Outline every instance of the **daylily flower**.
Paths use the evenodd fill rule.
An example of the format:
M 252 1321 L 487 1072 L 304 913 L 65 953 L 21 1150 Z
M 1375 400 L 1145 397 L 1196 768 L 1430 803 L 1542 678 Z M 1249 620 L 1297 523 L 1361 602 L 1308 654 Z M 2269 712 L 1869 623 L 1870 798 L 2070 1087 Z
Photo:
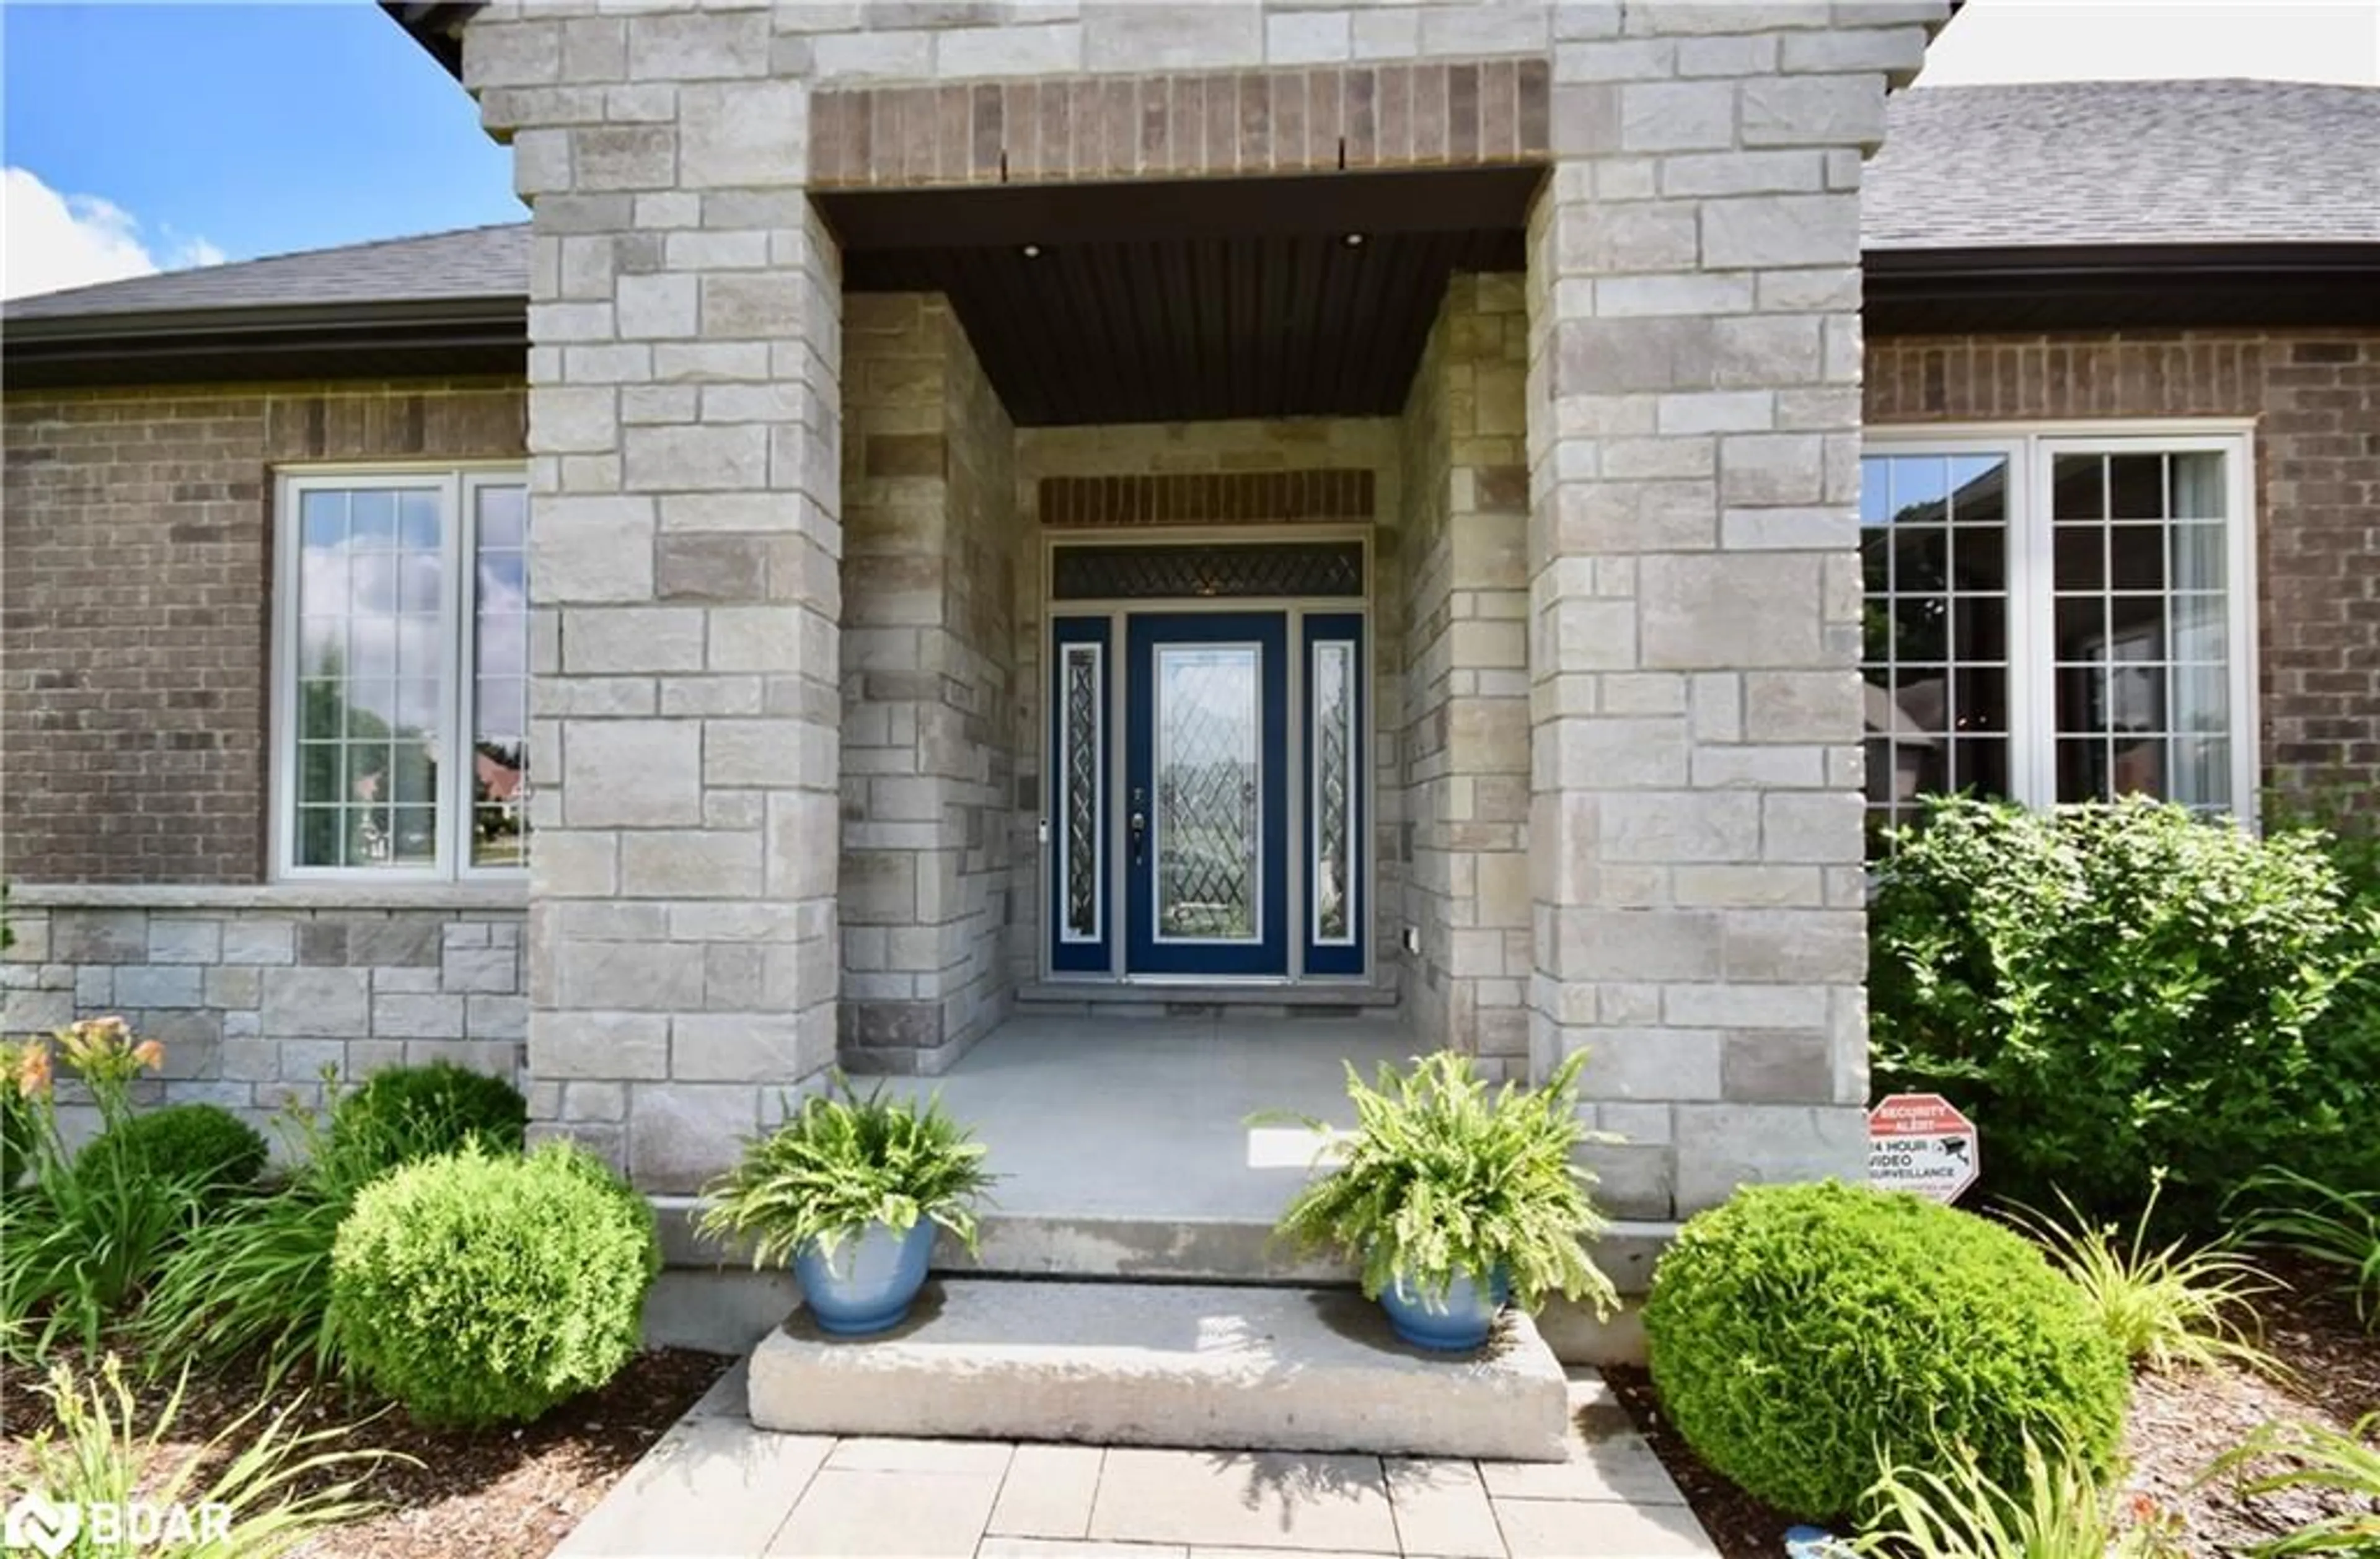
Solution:
M 44 1045 L 34 1043 L 27 1045 L 18 1058 L 15 1080 L 19 1094 L 28 1099 L 44 1098 L 50 1093 L 53 1082 L 53 1070 L 49 1048 Z
M 144 1068 L 153 1070 L 162 1068 L 164 1057 L 164 1049 L 161 1042 L 152 1039 L 143 1041 L 135 1045 L 131 1053 L 132 1058 Z

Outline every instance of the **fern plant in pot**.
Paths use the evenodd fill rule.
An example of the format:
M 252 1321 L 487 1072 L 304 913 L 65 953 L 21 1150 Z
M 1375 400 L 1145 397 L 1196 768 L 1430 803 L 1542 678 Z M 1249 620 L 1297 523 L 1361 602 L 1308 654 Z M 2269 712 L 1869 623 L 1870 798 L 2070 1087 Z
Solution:
M 697 1225 L 699 1234 L 722 1242 L 748 1241 L 755 1267 L 791 1260 L 814 1321 L 826 1333 L 856 1336 L 883 1331 L 901 1322 L 923 1284 L 936 1231 L 945 1228 L 973 1251 L 978 1235 L 975 1211 L 994 1178 L 983 1167 L 984 1149 L 931 1098 L 920 1103 L 876 1090 L 862 1097 L 837 1075 L 828 1092 L 806 1097 L 777 1130 L 747 1141 L 740 1162 L 705 1189 L 711 1204 Z
M 1584 1056 L 1573 1056 L 1534 1091 L 1508 1083 L 1491 1091 L 1463 1054 L 1443 1051 L 1419 1059 L 1404 1073 L 1384 1065 L 1374 1086 L 1348 1067 L 1348 1089 L 1358 1120 L 1353 1133 L 1337 1132 L 1320 1120 L 1297 1117 L 1311 1130 L 1330 1134 L 1338 1166 L 1305 1187 L 1282 1215 L 1276 1232 L 1302 1248 L 1339 1251 L 1360 1261 L 1364 1294 L 1380 1302 L 1396 1335 L 1417 1347 L 1454 1352 L 1479 1348 L 1507 1301 L 1533 1313 L 1556 1292 L 1608 1314 L 1617 1295 L 1583 1247 L 1605 1227 L 1588 1194 L 1594 1178 L 1574 1162 L 1574 1151 L 1590 1138 L 1579 1124 L 1575 1081 Z

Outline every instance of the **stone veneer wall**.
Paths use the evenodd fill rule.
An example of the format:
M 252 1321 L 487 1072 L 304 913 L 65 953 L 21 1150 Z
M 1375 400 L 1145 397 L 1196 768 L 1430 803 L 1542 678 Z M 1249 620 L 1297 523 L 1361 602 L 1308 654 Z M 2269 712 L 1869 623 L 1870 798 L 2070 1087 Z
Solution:
M 1016 441 L 1016 512 L 1030 522 L 1022 526 L 1016 563 L 1016 797 L 1010 957 L 1019 983 L 1040 978 L 1044 893 L 1038 823 L 1050 813 L 1041 792 L 1048 671 L 1043 659 L 1046 522 L 1038 510 L 1040 482 L 1046 477 L 1365 469 L 1374 472 L 1376 524 L 1393 527 L 1399 514 L 1398 423 L 1377 418 L 1308 418 L 1019 429 Z M 1402 739 L 1403 614 L 1393 532 L 1384 528 L 1374 533 L 1371 618 L 1374 861 L 1372 980 L 1376 985 L 1395 986 L 1400 970 L 1405 854 Z M 1245 527 L 1251 539 L 1280 534 L 1293 520 Z M 1135 536 L 1154 537 L 1158 528 L 1142 523 L 1129 527 Z
M 514 139 L 517 187 L 532 202 L 530 417 L 540 644 L 569 639 L 566 613 L 635 618 L 613 641 L 647 647 L 600 676 L 551 653 L 537 663 L 540 840 L 530 919 L 532 1061 L 539 1075 L 628 1081 L 625 1151 L 640 1184 L 675 1190 L 719 1163 L 780 1085 L 812 1075 L 831 1057 L 837 969 L 832 828 L 839 775 L 839 253 L 808 200 L 811 87 L 873 78 L 913 83 L 1464 58 L 1403 126 L 1416 146 L 1425 116 L 1483 136 L 1478 55 L 1551 61 L 1551 172 L 1529 225 L 1531 1070 L 1593 1045 L 1602 1121 L 1633 1138 L 1602 1156 L 1611 1200 L 1630 1212 L 1693 1211 L 1749 1180 L 1860 1171 L 1865 1082 L 1856 532 L 1860 160 L 1882 139 L 1884 90 L 1912 76 L 1948 0 L 1788 0 L 1745 5 L 1427 5 L 1318 12 L 1290 0 L 1167 6 L 989 5 L 954 10 L 815 6 L 610 12 L 602 0 L 494 0 L 468 26 L 464 71 L 491 128 Z M 678 621 L 655 618 L 672 553 L 765 555 L 768 566 Z M 775 973 L 755 1003 L 704 973 L 714 948 L 740 969 L 757 941 Z M 674 707 L 602 680 L 688 679 Z M 674 883 L 637 879 L 635 860 L 705 864 Z
M 466 34 L 464 73 L 492 132 L 513 141 L 516 186 L 532 207 L 528 292 L 534 827 L 528 923 L 529 1070 L 543 1083 L 591 1084 L 613 1116 L 549 1121 L 623 1164 L 641 1190 L 690 1190 L 724 1165 L 786 1093 L 822 1075 L 836 1058 L 841 502 L 841 253 L 805 191 L 806 49 L 772 58 L 771 22 L 805 9 L 683 10 L 620 17 L 560 1 L 487 6 Z
M 42 1033 L 84 1017 L 118 1014 L 166 1048 L 164 1070 L 136 1090 L 148 1102 L 208 1102 L 227 1107 L 261 1128 L 285 1104 L 319 1104 L 326 1068 L 347 1084 L 383 1066 L 446 1059 L 519 1082 L 525 1022 L 519 889 L 447 890 L 439 908 L 404 908 L 402 893 L 377 903 L 350 888 L 26 888 L 12 896 L 8 920 L 16 941 L 0 958 L 0 1033 Z
M 2254 417 L 2262 761 L 2266 784 L 2285 792 L 2380 810 L 2380 575 L 2371 562 L 2380 551 L 2380 332 L 2205 332 L 2121 337 L 2082 334 L 1917 337 L 1869 342 L 1866 354 L 1865 411 L 1872 424 L 2114 417 Z
M 1886 86 L 1913 77 L 1943 4 L 1877 0 L 1877 4 L 1599 6 L 1603 35 L 1556 45 L 1555 167 L 1531 214 L 1529 247 L 1534 948 L 1533 1070 L 1586 1047 L 1597 1124 L 1628 1139 L 1594 1154 L 1610 1202 L 1630 1214 L 1686 1214 L 1725 1199 L 1739 1183 L 1862 1172 L 1867 1094 L 1859 681 L 1860 175 L 1863 159 L 1883 138 Z
M 845 300 L 844 559 L 841 1056 L 854 1070 L 940 1072 L 1006 1014 L 1012 985 L 1007 946 L 1011 881 L 1012 718 L 1015 545 L 1014 430 L 948 304 L 937 295 L 856 295 Z
M 1528 336 L 1521 276 L 1456 275 L 1416 372 L 1402 424 L 1404 523 L 1401 538 L 1407 630 L 1403 649 L 1405 794 L 1413 846 L 1405 902 L 1421 943 L 1407 999 L 1416 1037 L 1479 1055 L 1489 1070 L 1526 1079 L 1531 920 L 1527 862 L 1530 749 L 1526 555 L 1525 373 Z
M 0 785 L 6 875 L 19 881 L 94 883 L 256 882 L 264 873 L 273 467 L 321 462 L 428 463 L 521 458 L 525 393 L 516 381 L 428 381 L 7 392 L 0 422 Z

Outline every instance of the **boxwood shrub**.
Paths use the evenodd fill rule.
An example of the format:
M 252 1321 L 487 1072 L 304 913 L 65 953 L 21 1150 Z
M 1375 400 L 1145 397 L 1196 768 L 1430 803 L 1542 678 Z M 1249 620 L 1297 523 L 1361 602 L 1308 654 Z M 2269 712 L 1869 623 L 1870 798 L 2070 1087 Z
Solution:
M 2374 1183 L 2380 1167 L 2380 914 L 2352 900 L 2325 836 L 2310 829 L 2258 836 L 2174 806 L 2136 800 L 2041 813 L 1966 799 L 1936 802 L 1883 869 L 1871 914 L 1871 1003 L 1875 1068 L 1882 1089 L 1916 1088 L 1947 1094 L 1979 1122 L 1985 1192 L 2047 1208 L 2062 1194 L 2088 1212 L 2126 1218 L 2145 1207 L 2158 1170 L 2167 1177 L 2160 1210 L 2171 1222 L 2205 1226 L 2222 1197 L 2265 1164 L 2281 1162 L 2336 1183 Z
M 111 1161 L 122 1159 L 123 1167 L 223 1191 L 253 1184 L 262 1171 L 269 1153 L 261 1134 L 219 1106 L 199 1103 L 172 1105 L 128 1117 L 102 1132 L 81 1150 L 77 1161 L 77 1175 L 86 1177 L 116 1172 Z
M 329 1147 L 332 1152 L 387 1168 L 455 1152 L 473 1141 L 492 1154 L 517 1154 L 525 1140 L 528 1106 L 523 1095 L 511 1082 L 447 1061 L 384 1069 L 370 1075 L 358 1089 L 340 1099 L 332 1115 Z
M 1833 1184 L 1746 1188 L 1727 1203 L 1689 1219 L 1658 1264 L 1644 1314 L 1654 1383 L 1674 1425 L 1705 1462 L 1757 1497 L 1802 1517 L 1821 1521 L 1851 1513 L 1880 1471 L 1880 1459 L 1946 1472 L 1957 1465 L 1948 1449 L 1964 1445 L 1985 1473 L 2011 1488 L 2024 1476 L 2024 1440 L 2069 1446 L 2087 1466 L 2106 1467 L 2117 1445 L 2130 1386 L 2125 1359 L 2069 1282 L 2051 1268 L 2038 1249 L 2005 1227 L 1912 1196 Z
M 409 1166 L 364 1189 L 338 1230 L 332 1261 L 330 1322 L 347 1358 L 368 1384 L 397 1399 L 425 1423 L 468 1427 L 533 1419 L 557 1403 L 607 1382 L 638 1348 L 641 1303 L 661 1263 L 650 1207 L 595 1158 L 558 1141 L 520 1158 L 473 1150 Z

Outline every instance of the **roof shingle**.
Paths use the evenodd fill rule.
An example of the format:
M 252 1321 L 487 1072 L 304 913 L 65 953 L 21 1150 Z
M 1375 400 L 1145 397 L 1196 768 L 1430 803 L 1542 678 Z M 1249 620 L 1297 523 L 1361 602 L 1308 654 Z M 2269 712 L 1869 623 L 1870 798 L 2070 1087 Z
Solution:
M 1895 95 L 1884 148 L 1868 164 L 1864 181 L 1863 236 L 1870 250 L 2247 243 L 2380 243 L 2380 89 L 2241 79 L 1918 88 Z
M 143 276 L 12 300 L 6 305 L 6 320 L 219 309 L 522 297 L 528 282 L 528 226 L 522 223 L 405 237 Z
M 1865 169 L 1862 227 L 1867 248 L 1902 250 L 2241 243 L 2380 243 L 2380 89 L 2235 79 L 1923 88 L 1894 95 L 1886 146 Z M 125 280 L 11 301 L 0 316 L 9 322 L 188 311 L 522 297 L 526 291 L 528 225 L 518 224 L 401 238 Z

